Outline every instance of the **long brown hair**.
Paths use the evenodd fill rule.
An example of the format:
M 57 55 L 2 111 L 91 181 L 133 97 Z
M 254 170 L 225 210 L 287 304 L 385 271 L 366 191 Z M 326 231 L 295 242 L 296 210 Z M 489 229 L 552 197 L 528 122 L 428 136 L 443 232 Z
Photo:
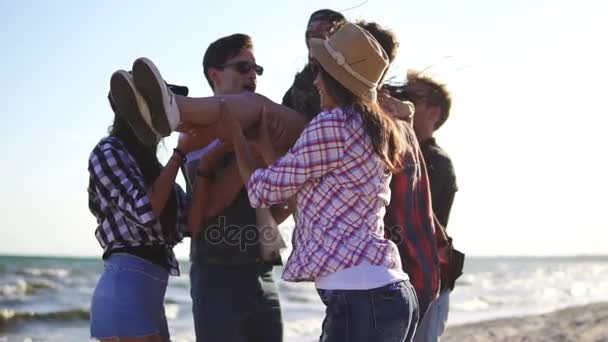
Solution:
M 394 173 L 399 171 L 402 166 L 402 156 L 405 151 L 409 147 L 395 122 L 380 106 L 377 101 L 373 101 L 356 95 L 346 88 L 320 66 L 317 69 L 320 74 L 326 90 L 336 103 L 340 107 L 360 113 L 363 121 L 363 127 L 367 135 L 370 137 L 373 149 L 380 157 L 386 166 L 386 171 Z
M 109 135 L 120 140 L 136 163 L 141 173 L 146 187 L 150 187 L 159 176 L 163 168 L 157 157 L 157 150 L 158 144 L 150 147 L 143 144 L 137 138 L 129 125 L 123 117 L 115 111 L 116 109 L 110 95 L 108 95 L 109 102 L 115 114 L 113 123 L 109 130 Z M 173 190 L 159 218 L 165 240 L 169 243 L 176 241 L 177 237 L 176 229 L 177 225 L 177 198 Z

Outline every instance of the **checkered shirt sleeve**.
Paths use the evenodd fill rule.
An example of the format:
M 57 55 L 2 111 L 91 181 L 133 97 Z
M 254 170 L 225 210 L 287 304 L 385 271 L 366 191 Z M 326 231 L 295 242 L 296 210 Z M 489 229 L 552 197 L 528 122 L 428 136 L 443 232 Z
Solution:
M 268 207 L 275 204 L 283 203 L 295 194 L 302 185 L 312 179 L 318 179 L 338 167 L 344 152 L 344 120 L 342 111 L 323 112 L 308 125 L 288 153 L 267 169 L 258 169 L 252 175 L 247 186 L 250 202 L 253 207 Z

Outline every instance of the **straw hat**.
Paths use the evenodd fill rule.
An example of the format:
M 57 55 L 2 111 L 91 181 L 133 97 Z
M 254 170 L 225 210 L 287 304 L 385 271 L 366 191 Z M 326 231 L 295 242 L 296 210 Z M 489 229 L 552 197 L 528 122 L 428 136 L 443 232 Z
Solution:
M 366 30 L 352 23 L 348 23 L 326 40 L 320 39 L 310 39 L 311 54 L 327 72 L 345 87 L 356 95 L 373 101 L 377 99 L 377 87 L 383 74 L 389 63 L 388 56 L 374 37 Z

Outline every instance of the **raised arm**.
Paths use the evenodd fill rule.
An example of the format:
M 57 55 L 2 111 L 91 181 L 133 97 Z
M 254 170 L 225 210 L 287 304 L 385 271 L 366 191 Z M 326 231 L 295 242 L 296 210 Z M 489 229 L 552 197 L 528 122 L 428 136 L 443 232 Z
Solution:
M 176 174 L 183 160 L 178 153 L 174 153 L 157 178 L 148 188 L 141 177 L 129 164 L 133 162 L 124 148 L 118 143 L 109 140 L 97 147 L 93 152 L 89 160 L 89 171 L 91 175 L 91 179 L 100 195 L 124 213 L 128 219 L 145 226 L 153 223 L 161 214 L 171 193 L 174 189 Z M 187 152 L 188 145 L 181 147 Z
M 227 114 L 220 132 L 233 142 L 242 179 L 246 183 L 250 202 L 253 207 L 268 207 L 272 205 L 284 203 L 292 197 L 304 183 L 311 179 L 319 178 L 338 167 L 342 158 L 344 150 L 345 119 L 346 115 L 337 108 L 335 111 L 322 113 L 309 124 L 295 144 L 288 152 L 267 169 L 256 169 L 251 152 L 237 120 Z
M 213 149 L 202 156 L 197 163 L 194 179 L 190 180 L 194 188 L 189 216 L 188 217 L 188 226 L 194 237 L 199 234 L 204 220 L 208 218 L 216 215 L 229 205 L 236 197 L 242 186 L 242 183 L 238 175 L 238 170 L 234 162 L 219 173 L 217 171 L 219 162 L 231 149 L 228 144 L 221 144 L 220 146 Z

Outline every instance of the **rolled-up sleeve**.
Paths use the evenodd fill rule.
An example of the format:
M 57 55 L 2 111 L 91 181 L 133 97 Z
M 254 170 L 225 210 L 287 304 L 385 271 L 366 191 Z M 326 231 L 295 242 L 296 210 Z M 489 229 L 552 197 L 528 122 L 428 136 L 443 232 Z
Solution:
M 117 148 L 113 144 L 108 142 L 99 146 L 94 150 L 89 159 L 89 171 L 91 175 L 91 179 L 103 199 L 110 202 L 109 205 L 113 206 L 122 212 L 126 218 L 142 225 L 150 227 L 154 226 L 157 220 L 148 197 L 145 186 L 142 179 L 130 165 L 129 167 L 128 156 Z
M 258 208 L 268 207 L 275 204 L 283 203 L 294 195 L 303 184 L 310 180 L 320 178 L 339 166 L 344 150 L 345 116 L 339 109 L 331 112 L 324 112 L 320 114 L 307 126 L 294 145 L 287 153 L 268 168 L 256 170 L 249 179 L 247 186 L 251 207 Z

